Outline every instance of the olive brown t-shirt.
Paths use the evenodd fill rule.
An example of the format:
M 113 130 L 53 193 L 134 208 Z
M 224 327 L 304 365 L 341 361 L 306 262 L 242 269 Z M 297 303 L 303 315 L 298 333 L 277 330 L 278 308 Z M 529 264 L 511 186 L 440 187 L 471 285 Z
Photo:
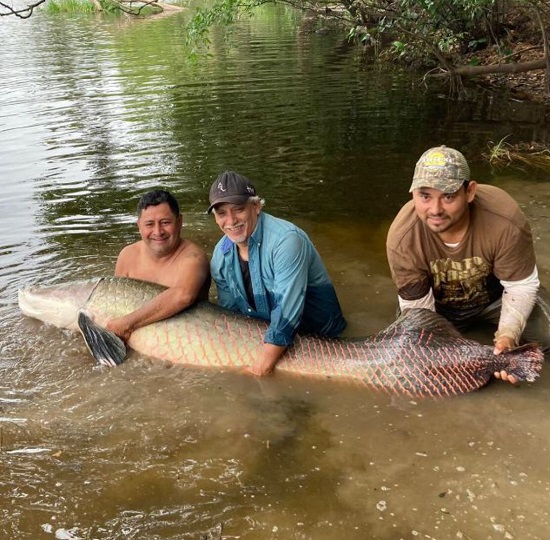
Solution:
M 389 230 L 387 240 L 387 254 L 392 276 L 401 298 L 411 300 L 423 298 L 432 287 L 435 300 L 436 310 L 450 320 L 459 322 L 474 316 L 503 294 L 500 280 L 515 281 L 525 279 L 533 273 L 536 263 L 531 231 L 527 219 L 513 198 L 500 188 L 488 185 L 478 185 L 475 197 L 470 206 L 470 223 L 464 238 L 456 247 L 449 247 L 419 219 L 415 211 L 413 201 L 406 203 L 395 218 Z

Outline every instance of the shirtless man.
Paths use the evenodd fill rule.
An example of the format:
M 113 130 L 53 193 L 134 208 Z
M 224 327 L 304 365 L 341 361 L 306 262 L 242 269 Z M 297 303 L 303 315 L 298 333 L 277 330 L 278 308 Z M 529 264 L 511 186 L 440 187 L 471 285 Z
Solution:
M 133 331 L 152 323 L 169 317 L 192 305 L 197 299 L 207 299 L 210 282 L 209 261 L 204 251 L 197 245 L 189 240 L 180 237 L 183 222 L 177 201 L 168 191 L 156 190 L 142 196 L 137 206 L 138 218 L 137 223 L 141 240 L 123 248 L 118 257 L 115 270 L 115 276 L 139 279 L 164 285 L 167 289 L 135 311 L 123 317 L 112 319 L 106 327 L 127 342 Z

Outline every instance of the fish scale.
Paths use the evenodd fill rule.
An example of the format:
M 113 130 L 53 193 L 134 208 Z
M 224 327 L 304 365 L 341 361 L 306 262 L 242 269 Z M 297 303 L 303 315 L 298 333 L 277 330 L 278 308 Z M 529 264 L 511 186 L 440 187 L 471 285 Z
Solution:
M 484 386 L 496 371 L 505 370 L 519 380 L 534 381 L 539 375 L 544 357 L 541 348 L 534 343 L 494 356 L 492 347 L 464 338 L 451 324 L 438 314 L 422 309 L 407 311 L 388 327 L 371 336 L 351 339 L 325 339 L 309 335 L 297 335 L 293 344 L 277 365 L 277 370 L 312 377 L 319 377 L 351 381 L 375 390 L 415 397 L 424 396 L 440 397 L 467 393 Z M 170 362 L 203 366 L 237 368 L 252 364 L 258 357 L 268 323 L 228 311 L 210 302 L 200 302 L 173 317 L 149 325 L 133 332 L 127 345 L 141 354 Z M 137 309 L 165 289 L 161 286 L 132 279 L 111 277 L 44 287 L 29 287 L 19 291 L 19 302 L 22 313 L 61 327 L 76 328 L 75 322 L 79 310 L 84 310 L 101 326 L 111 318 L 119 317 Z

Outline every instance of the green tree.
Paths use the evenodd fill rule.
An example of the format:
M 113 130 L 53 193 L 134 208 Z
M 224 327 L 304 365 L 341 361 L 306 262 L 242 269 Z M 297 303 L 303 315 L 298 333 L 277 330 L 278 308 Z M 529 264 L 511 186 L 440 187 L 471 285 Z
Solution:
M 167 4 L 159 0 L 91 0 L 82 2 L 78 8 L 78 2 L 51 2 L 52 6 L 52 11 L 117 11 L 137 16 L 142 15 L 160 13 L 167 10 L 178 10 L 183 9 L 171 4 Z M 23 19 L 31 17 L 36 9 L 46 3 L 47 0 L 30 0 L 15 4 L 11 1 L 8 3 L 0 0 L 0 17 L 7 16 L 14 16 Z
M 536 69 L 546 69 L 546 92 L 550 97 L 550 56 L 548 36 L 546 29 L 550 27 L 550 8 L 546 0 L 342 0 L 343 10 L 336 10 L 334 3 L 324 1 L 314 2 L 307 0 L 216 0 L 210 8 L 199 8 L 188 26 L 188 38 L 208 43 L 209 28 L 214 24 L 229 25 L 238 17 L 245 15 L 256 7 L 266 3 L 284 4 L 325 17 L 329 14 L 344 21 L 349 28 L 349 37 L 365 45 L 374 45 L 382 54 L 412 65 L 437 69 L 437 75 L 447 77 L 450 82 L 451 93 L 462 92 L 462 78 L 490 73 L 514 73 Z M 510 37 L 509 15 L 515 13 L 531 21 L 539 28 L 541 54 L 539 60 L 523 63 L 513 63 L 506 45 Z M 490 45 L 496 45 L 501 57 L 498 64 L 486 66 L 460 65 L 461 55 L 481 49 Z

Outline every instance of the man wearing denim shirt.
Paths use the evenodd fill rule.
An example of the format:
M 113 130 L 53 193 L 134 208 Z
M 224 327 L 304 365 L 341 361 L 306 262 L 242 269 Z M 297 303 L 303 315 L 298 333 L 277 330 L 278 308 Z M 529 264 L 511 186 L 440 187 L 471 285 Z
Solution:
M 222 172 L 212 185 L 209 196 L 210 204 L 208 213 L 213 212 L 217 224 L 225 235 L 215 247 L 211 262 L 211 273 L 217 287 L 219 304 L 225 308 L 267 321 L 270 325 L 264 336 L 264 343 L 259 348 L 257 360 L 249 369 L 253 375 L 262 376 L 272 372 L 277 362 L 293 342 L 297 331 L 329 337 L 337 337 L 346 326 L 334 287 L 317 251 L 305 232 L 291 223 L 262 212 L 263 201 L 257 196 L 255 187 L 248 179 L 232 171 Z

